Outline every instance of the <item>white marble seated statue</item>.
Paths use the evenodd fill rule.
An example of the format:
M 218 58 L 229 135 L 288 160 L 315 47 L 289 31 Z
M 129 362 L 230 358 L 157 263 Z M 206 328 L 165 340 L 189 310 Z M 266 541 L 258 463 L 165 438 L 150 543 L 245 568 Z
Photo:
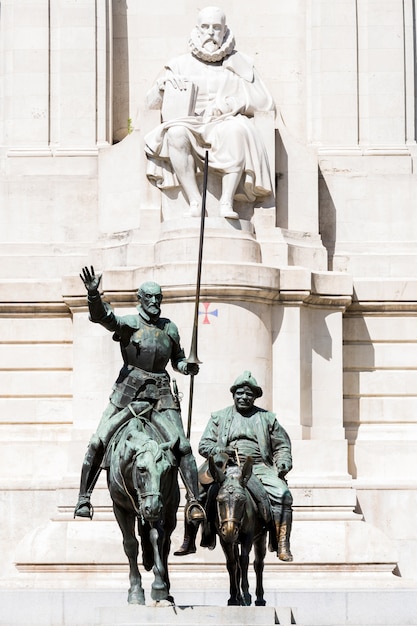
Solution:
M 161 191 L 181 187 L 189 206 L 186 215 L 198 217 L 201 212 L 201 194 L 195 173 L 204 169 L 205 150 L 209 150 L 209 170 L 221 176 L 221 193 L 219 203 L 219 215 L 236 220 L 239 216 L 233 206 L 235 197 L 254 203 L 272 193 L 271 174 L 264 144 L 253 122 L 255 111 L 273 111 L 275 107 L 271 96 L 256 71 L 250 58 L 236 51 L 234 37 L 226 22 L 225 12 L 216 7 L 207 7 L 199 13 L 196 27 L 192 31 L 190 41 L 190 53 L 174 58 L 165 67 L 165 71 L 146 96 L 149 108 L 162 110 L 162 123 L 145 137 L 146 151 L 148 159 L 147 176 Z

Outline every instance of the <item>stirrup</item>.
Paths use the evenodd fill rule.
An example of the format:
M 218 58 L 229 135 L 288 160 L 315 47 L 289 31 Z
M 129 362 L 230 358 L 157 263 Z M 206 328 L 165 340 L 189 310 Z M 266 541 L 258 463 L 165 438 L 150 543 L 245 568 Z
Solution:
M 94 508 L 90 501 L 89 497 L 80 497 L 74 511 L 74 519 L 76 516 L 79 517 L 93 519 L 94 512 Z
M 206 515 L 204 509 L 200 503 L 195 500 L 191 500 L 187 508 L 186 515 L 186 521 L 189 523 L 205 521 L 206 519 Z

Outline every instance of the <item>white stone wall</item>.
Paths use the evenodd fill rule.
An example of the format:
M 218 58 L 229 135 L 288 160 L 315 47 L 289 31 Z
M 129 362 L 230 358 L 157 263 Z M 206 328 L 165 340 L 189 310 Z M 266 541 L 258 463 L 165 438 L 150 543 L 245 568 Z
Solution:
M 344 324 L 344 422 L 349 443 L 349 471 L 355 479 L 359 505 L 366 519 L 391 536 L 395 536 L 399 553 L 399 570 L 403 576 L 414 576 L 416 541 L 411 516 L 406 512 L 412 509 L 415 498 L 416 471 L 415 464 L 416 427 L 415 395 L 416 363 L 416 334 L 417 324 L 414 295 L 409 300 L 390 304 L 390 315 L 385 310 L 388 303 L 375 301 L 364 306 L 356 305 L 346 317 Z M 372 287 L 364 281 L 359 293 L 372 293 Z
M 415 471 L 416 275 L 414 43 L 415 19 L 412 0 L 259 0 L 257 4 L 227 0 L 222 3 L 240 49 L 252 55 L 279 108 L 271 143 L 275 147 L 276 209 L 259 209 L 241 237 L 219 222 L 209 221 L 202 302 L 219 313 L 202 327 L 199 355 L 204 364 L 198 379 L 192 443 L 195 448 L 209 412 L 230 402 L 229 387 L 241 370 L 250 368 L 265 390 L 263 405 L 276 411 L 294 442 L 294 468 L 289 482 L 295 497 L 294 551 L 296 572 L 325 571 L 362 572 L 389 577 L 396 564 L 403 577 L 416 578 L 417 536 L 412 520 L 417 482 Z M 197 230 L 191 228 L 161 229 L 160 193 L 148 184 L 144 171 L 143 134 L 158 121 L 145 107 L 145 94 L 167 59 L 183 52 L 199 6 L 195 0 L 143 2 L 76 0 L 2 0 L 0 19 L 0 477 L 0 497 L 7 513 L 0 530 L 1 574 L 8 585 L 109 585 L 108 573 L 125 563 L 103 480 L 96 492 L 96 521 L 89 525 L 72 521 L 80 467 L 86 443 L 104 407 L 121 358 L 109 335 L 89 322 L 78 271 L 87 262 L 104 271 L 104 295 L 123 312 L 134 305 L 134 293 L 140 281 L 151 278 L 163 284 L 165 313 L 178 321 L 187 351 L 190 336 Z M 222 556 L 203 553 L 191 558 L 191 565 L 220 567 Z M 172 237 L 178 240 L 182 258 L 171 258 Z M 281 575 L 275 560 L 269 555 L 272 575 Z M 187 383 L 179 380 L 187 403 Z

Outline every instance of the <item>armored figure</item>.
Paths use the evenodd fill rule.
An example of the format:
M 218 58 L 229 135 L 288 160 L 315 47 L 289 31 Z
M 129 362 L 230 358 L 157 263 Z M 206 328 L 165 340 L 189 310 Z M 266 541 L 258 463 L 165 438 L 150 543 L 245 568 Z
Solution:
M 237 378 L 230 390 L 233 395 L 234 405 L 213 413 L 202 436 L 199 446 L 199 453 L 206 458 L 224 453 L 232 457 L 237 457 L 242 464 L 249 456 L 253 458 L 253 474 L 248 482 L 248 488 L 258 505 L 259 512 L 264 519 L 266 525 L 272 524 L 273 539 L 270 543 L 270 548 L 275 549 L 280 560 L 293 561 L 290 549 L 290 537 L 292 522 L 292 496 L 284 476 L 292 469 L 291 443 L 288 435 L 277 420 L 275 414 L 254 405 L 255 399 L 261 397 L 263 392 L 249 371 L 245 372 Z M 265 493 L 268 499 L 265 504 Z
M 137 315 L 117 316 L 109 305 L 102 301 L 99 291 L 101 275 L 95 275 L 93 267 L 83 269 L 81 276 L 88 293 L 88 303 L 91 321 L 99 324 L 113 333 L 113 339 L 119 343 L 123 360 L 123 365 L 112 390 L 109 403 L 103 414 L 97 429 L 90 440 L 83 464 L 80 483 L 79 498 L 73 516 L 93 518 L 93 508 L 90 501 L 91 495 L 99 475 L 105 451 L 112 436 L 122 424 L 137 415 L 144 419 L 166 440 L 179 439 L 179 468 L 186 487 L 188 500 L 187 515 L 189 520 L 204 520 L 204 512 L 197 500 L 198 492 L 197 468 L 190 444 L 184 432 L 178 400 L 172 393 L 169 375 L 165 368 L 170 360 L 174 370 L 186 375 L 198 373 L 198 365 L 186 363 L 177 327 L 170 319 L 160 317 L 162 296 L 161 288 L 157 283 L 149 282 L 142 284 L 138 291 Z

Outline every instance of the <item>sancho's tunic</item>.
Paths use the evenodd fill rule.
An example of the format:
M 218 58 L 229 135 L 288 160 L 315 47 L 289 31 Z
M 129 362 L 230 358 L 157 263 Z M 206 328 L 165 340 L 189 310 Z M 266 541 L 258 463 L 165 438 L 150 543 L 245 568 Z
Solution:
M 243 463 L 249 455 L 253 458 L 253 473 L 261 482 L 268 494 L 274 518 L 280 520 L 283 503 L 291 505 L 292 497 L 287 484 L 277 475 L 283 463 L 288 471 L 292 468 L 291 444 L 287 433 L 277 420 L 275 414 L 254 406 L 256 412 L 250 416 L 246 417 L 237 412 L 233 405 L 220 411 L 213 413 L 200 441 L 199 453 L 206 458 L 227 447 L 237 449 L 240 459 Z

